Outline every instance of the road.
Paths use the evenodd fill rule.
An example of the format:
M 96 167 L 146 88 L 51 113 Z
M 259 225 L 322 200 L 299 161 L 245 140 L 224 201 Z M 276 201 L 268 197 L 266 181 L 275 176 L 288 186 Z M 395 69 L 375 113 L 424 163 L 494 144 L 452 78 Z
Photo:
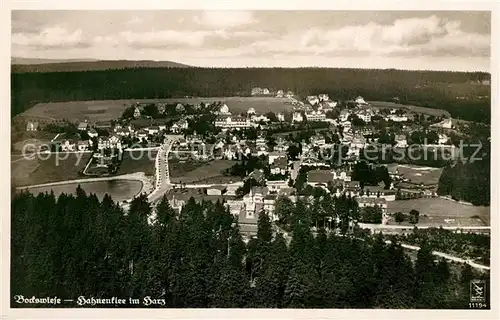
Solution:
M 447 260 L 463 264 L 468 264 L 475 269 L 486 270 L 490 271 L 490 267 L 476 263 L 469 259 L 465 259 L 445 253 L 437 251 L 433 251 L 432 254 L 436 256 L 444 258 Z M 286 240 L 287 244 L 290 244 L 292 237 L 288 232 L 281 228 L 275 223 L 273 221 L 272 225 L 274 232 L 278 232 L 282 234 Z M 421 250 L 419 246 L 412 245 L 401 243 L 401 247 L 411 250 L 417 250 L 415 251 Z M 387 244 L 391 244 L 391 240 L 386 240 L 385 243 Z M 365 239 L 356 238 L 357 239 L 363 241 Z M 317 234 L 314 231 L 313 234 Z

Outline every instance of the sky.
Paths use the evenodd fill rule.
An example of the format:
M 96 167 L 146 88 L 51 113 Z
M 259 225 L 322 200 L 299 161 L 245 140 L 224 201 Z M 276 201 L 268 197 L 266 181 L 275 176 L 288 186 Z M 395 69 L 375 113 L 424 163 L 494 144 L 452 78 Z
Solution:
M 12 11 L 11 53 L 13 57 L 51 59 L 156 60 L 177 62 L 195 66 L 210 67 L 338 67 L 361 68 L 468 71 L 490 71 L 491 29 L 491 12 L 471 11 L 254 11 L 176 11 L 171 10 L 141 11 L 23 11 Z

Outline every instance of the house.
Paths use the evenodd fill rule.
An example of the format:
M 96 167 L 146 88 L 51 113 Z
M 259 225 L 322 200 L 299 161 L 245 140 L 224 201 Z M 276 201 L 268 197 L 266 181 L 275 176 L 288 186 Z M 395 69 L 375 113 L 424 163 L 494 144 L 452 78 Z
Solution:
M 329 108 L 332 109 L 336 107 L 337 107 L 338 104 L 337 101 L 328 101 L 327 103 Z
M 175 108 L 176 112 L 181 113 L 185 111 L 185 109 L 184 105 L 183 105 L 180 103 L 178 103 Z
M 228 106 L 225 103 L 223 104 L 219 107 L 219 114 L 226 115 L 232 114 L 231 113 Z
M 281 191 L 279 190 L 283 190 L 289 188 L 288 186 L 288 182 L 285 180 L 270 180 L 266 182 L 266 185 L 270 193 L 277 193 Z
M 109 137 L 100 137 L 98 140 L 98 148 L 99 150 L 106 149 L 112 149 L 116 148 L 121 149 L 121 141 L 119 136 L 115 134 Z
M 180 119 L 180 120 L 173 124 L 171 127 L 172 132 L 177 133 L 182 132 L 180 131 L 184 130 L 188 129 L 188 125 L 189 127 L 187 120 L 184 119 Z
M 252 107 L 247 110 L 247 115 L 254 115 L 256 114 L 256 110 Z
M 319 98 L 320 101 L 325 102 L 329 100 L 329 98 L 328 94 L 319 94 L 318 98 Z
M 447 144 L 449 140 L 449 137 L 447 135 L 443 134 L 438 134 L 438 144 L 443 145 L 443 144 Z
M 256 140 L 256 146 L 266 146 L 266 138 L 265 140 L 264 136 L 260 135 L 262 136 L 259 136 Z
M 390 121 L 399 122 L 404 122 L 408 121 L 408 117 L 406 115 L 390 114 L 386 117 L 386 119 L 387 121 L 392 120 Z
M 267 155 L 268 154 L 268 150 L 267 146 L 263 145 L 257 147 L 257 156 Z
M 164 103 L 160 103 L 157 105 L 158 113 L 160 114 L 164 114 L 166 110 L 166 105 Z
M 365 105 L 367 104 L 363 98 L 364 97 L 359 96 L 357 98 L 356 96 L 355 102 L 356 104 L 361 105 Z
M 269 95 L 270 94 L 270 90 L 267 88 L 263 88 L 262 90 L 262 94 L 265 95 Z
M 263 91 L 262 89 L 258 87 L 254 87 L 253 89 L 252 87 L 251 94 L 252 96 L 259 95 L 261 95 Z
M 395 201 L 396 191 L 392 189 L 386 189 L 382 186 L 365 186 L 363 190 L 363 197 L 379 198 L 383 198 L 387 201 Z
M 220 128 L 227 129 L 235 129 L 250 128 L 251 126 L 250 120 L 248 118 L 239 116 L 232 116 L 228 115 L 230 116 L 225 116 L 216 118 L 215 122 L 215 126 Z
M 371 114 L 368 112 L 364 110 L 363 111 L 357 112 L 356 115 L 362 120 L 367 123 L 371 122 Z
M 136 132 L 136 137 L 142 140 L 148 138 L 148 132 L 146 130 L 142 129 Z
M 347 170 L 338 169 L 333 171 L 332 170 L 333 179 L 336 180 L 342 180 L 343 182 L 347 182 L 351 181 L 351 177 L 350 174 Z
M 383 198 L 363 197 L 359 197 L 355 199 L 358 203 L 360 209 L 367 207 L 372 207 L 377 206 L 381 208 L 383 214 L 387 212 L 387 201 Z
M 333 176 L 331 172 L 328 170 L 322 170 L 316 169 L 318 170 L 314 170 L 307 172 L 307 184 L 312 186 L 313 187 L 319 187 L 326 188 L 328 183 L 328 182 L 333 180 Z
M 341 122 L 344 122 L 348 120 L 350 114 L 349 110 L 345 109 L 340 112 L 339 118 Z
M 270 120 L 269 118 L 264 115 L 254 115 L 250 117 L 253 122 L 259 122 L 263 121 L 264 122 L 269 122 Z
M 286 95 L 284 96 L 290 99 L 293 98 L 294 94 L 292 91 L 287 91 Z
M 159 132 L 159 127 L 157 126 L 153 126 L 149 127 L 145 129 L 148 133 L 148 134 L 152 135 L 160 133 Z
M 88 128 L 88 123 L 86 122 L 80 122 L 77 129 L 80 131 L 86 131 Z
M 447 129 L 451 129 L 452 127 L 452 122 L 451 118 L 447 118 L 438 123 L 430 125 L 432 126 L 430 127 L 438 127 Z
M 280 159 L 276 159 L 272 164 L 270 169 L 270 173 L 274 175 L 286 175 L 286 174 L 288 171 L 287 165 L 288 167 L 288 162 L 286 158 L 278 158 Z
M 288 149 L 289 145 L 287 141 L 280 137 L 278 137 L 276 141 L 276 145 L 273 147 L 273 151 L 278 152 L 286 152 Z
M 326 141 L 324 136 L 320 134 L 316 134 L 315 136 L 311 137 L 311 144 L 315 145 L 316 146 L 322 146 L 326 144 Z
M 72 140 L 65 140 L 60 146 L 62 151 L 65 152 L 71 152 L 76 150 L 76 143 Z
M 138 107 L 135 107 L 133 115 L 134 118 L 136 119 L 140 118 L 141 114 L 141 113 Z
M 319 103 L 320 101 L 318 97 L 316 96 L 307 96 L 307 97 L 306 101 L 307 100 L 309 104 L 313 106 Z
M 77 146 L 78 151 L 87 151 L 89 148 L 89 141 L 78 141 Z
M 360 190 L 361 190 L 359 181 L 345 181 L 343 187 L 343 192 L 347 195 L 354 196 L 358 195 Z
M 37 131 L 39 126 L 39 123 L 34 121 L 28 121 L 26 125 L 26 131 Z
M 400 148 L 404 148 L 408 147 L 407 139 L 405 135 L 396 135 L 395 137 L 395 141 L 396 143 L 395 147 Z
M 287 159 L 287 155 L 285 152 L 273 151 L 268 154 L 268 162 L 269 164 L 273 164 L 277 159 Z
M 298 112 L 294 112 L 292 116 L 292 122 L 302 122 L 304 120 L 302 114 L 303 113 Z
M 312 122 L 317 121 L 315 122 L 321 121 L 325 121 L 326 119 L 326 114 L 320 111 L 311 111 L 305 113 L 307 121 L 311 121 Z
M 115 131 L 115 135 L 116 134 L 121 137 L 128 136 L 130 135 L 130 130 L 129 132 L 128 128 L 121 128 L 123 129 L 119 129 Z
M 95 128 L 106 130 L 109 130 L 112 126 L 111 121 L 100 121 L 102 122 L 98 122 L 95 124 Z
M 256 169 L 250 173 L 246 178 L 245 176 L 245 180 L 252 179 L 256 180 L 259 183 L 263 182 L 265 180 L 265 176 L 263 172 L 263 170 Z
M 276 96 L 278 98 L 283 98 L 284 94 L 284 91 L 282 90 L 278 90 Z
M 276 116 L 278 121 L 283 122 L 285 121 L 285 116 L 284 114 L 280 112 L 281 113 L 277 113 Z
M 222 195 L 226 192 L 227 188 L 227 187 L 220 185 L 214 185 L 212 186 L 207 188 L 207 195 Z
M 94 138 L 98 137 L 98 134 L 96 130 L 92 128 L 89 131 L 88 129 L 88 133 L 87 133 L 90 138 Z

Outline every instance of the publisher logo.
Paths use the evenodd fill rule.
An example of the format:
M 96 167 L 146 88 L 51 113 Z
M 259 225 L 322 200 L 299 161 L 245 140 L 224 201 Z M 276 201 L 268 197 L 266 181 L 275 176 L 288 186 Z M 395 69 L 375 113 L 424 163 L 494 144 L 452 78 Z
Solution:
M 472 280 L 470 283 L 470 302 L 485 302 L 486 298 L 485 296 L 486 294 L 486 282 L 483 280 Z

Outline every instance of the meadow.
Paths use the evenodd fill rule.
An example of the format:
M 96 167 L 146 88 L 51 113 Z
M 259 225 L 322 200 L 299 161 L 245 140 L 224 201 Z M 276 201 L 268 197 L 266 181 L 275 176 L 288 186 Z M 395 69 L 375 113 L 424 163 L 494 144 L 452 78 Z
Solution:
M 289 100 L 285 98 L 265 97 L 211 97 L 209 98 L 182 98 L 160 99 L 138 99 L 116 100 L 83 101 L 54 102 L 37 104 L 23 113 L 17 116 L 35 120 L 42 120 L 65 119 L 71 122 L 78 122 L 87 119 L 91 122 L 115 120 L 120 117 L 125 109 L 132 104 L 137 102 L 144 103 L 152 103 L 159 102 L 170 103 L 197 104 L 202 102 L 207 103 L 222 101 L 226 103 L 230 109 L 232 113 L 238 114 L 246 111 L 252 106 L 258 113 L 265 113 L 271 111 L 276 112 L 281 112 L 292 109 L 291 105 L 285 103 Z
M 401 200 L 388 202 L 388 212 L 393 213 L 397 212 L 408 213 L 414 209 L 420 212 L 418 226 L 432 226 L 436 227 L 443 226 L 481 226 L 490 224 L 490 207 L 475 206 L 459 203 L 455 201 L 441 198 L 420 198 L 422 199 Z M 400 225 L 410 225 L 406 220 Z M 391 224 L 398 224 L 392 221 Z

